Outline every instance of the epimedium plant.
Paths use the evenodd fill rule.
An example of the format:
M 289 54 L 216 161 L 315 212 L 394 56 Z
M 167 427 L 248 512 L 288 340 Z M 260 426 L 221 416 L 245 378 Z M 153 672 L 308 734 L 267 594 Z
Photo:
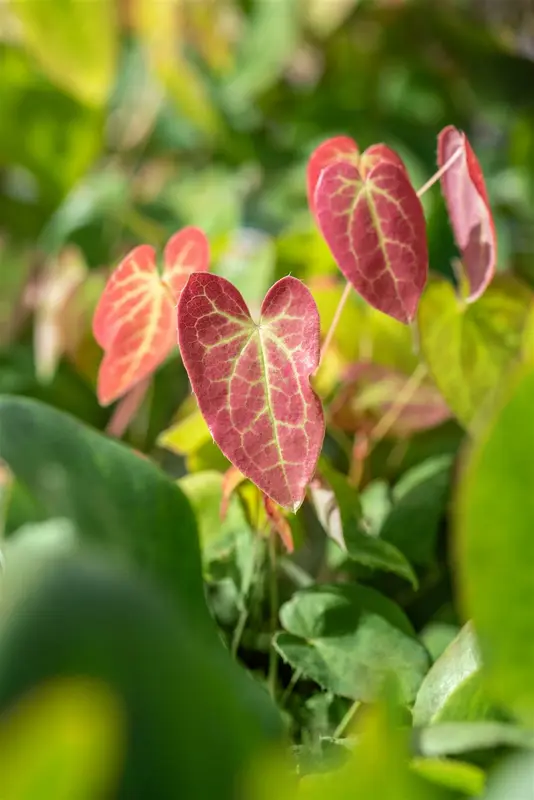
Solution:
M 338 136 L 318 146 L 308 162 L 307 185 L 310 210 L 345 281 L 321 341 L 321 319 L 313 288 L 292 276 L 283 277 L 267 290 L 256 319 L 234 283 L 209 271 L 209 240 L 199 228 L 185 227 L 168 241 L 159 272 L 154 250 L 145 244 L 130 251 L 111 276 L 96 307 L 92 332 L 104 351 L 98 379 L 98 397 L 103 406 L 116 401 L 128 417 L 153 373 L 178 344 L 201 418 L 224 456 L 220 470 L 193 471 L 175 484 L 146 458 L 31 400 L 0 398 L 0 455 L 41 510 L 57 522 L 62 568 L 46 580 L 7 627 L 0 663 L 0 710 L 37 682 L 68 668 L 85 673 L 84 653 L 94 654 L 88 671 L 111 685 L 132 712 L 127 727 L 133 743 L 150 730 L 163 731 L 143 753 L 149 768 L 140 770 L 135 747 L 128 747 L 120 796 L 154 792 L 151 775 L 157 775 L 162 793 L 235 798 L 235 780 L 251 768 L 249 797 L 301 798 L 368 796 L 438 800 L 480 795 L 485 783 L 484 761 L 504 746 L 531 747 L 534 698 L 530 683 L 529 618 L 508 627 L 497 602 L 486 600 L 499 580 L 499 564 L 488 551 L 495 546 L 510 585 L 520 557 L 499 535 L 514 507 L 527 503 L 522 486 L 508 485 L 503 504 L 497 489 L 522 468 L 531 437 L 518 436 L 514 417 L 524 418 L 534 393 L 531 374 L 515 374 L 504 407 L 499 384 L 521 352 L 532 353 L 531 291 L 507 275 L 496 275 L 496 235 L 481 169 L 464 134 L 448 126 L 438 138 L 438 172 L 416 192 L 399 156 L 383 144 L 360 153 L 354 140 Z M 466 614 L 475 620 L 462 628 L 435 620 L 421 631 L 405 608 L 434 591 L 436 543 L 452 477 L 452 454 L 444 453 L 405 470 L 390 496 L 380 483 L 365 485 L 364 472 L 381 440 L 392 432 L 401 441 L 455 416 L 474 436 L 484 415 L 494 415 L 490 435 L 479 440 L 459 492 L 457 549 Z M 335 351 L 336 330 L 349 310 L 353 288 L 377 317 L 409 337 L 411 374 L 362 358 L 325 383 L 321 371 Z M 270 621 L 254 632 L 254 647 L 268 657 L 268 684 L 273 700 L 302 724 L 295 751 L 301 779 L 279 762 L 257 765 L 256 759 L 281 733 L 273 705 L 221 647 L 211 616 L 233 628 L 229 650 L 233 656 L 247 648 L 248 601 L 267 581 Z M 421 195 L 440 179 L 459 253 L 458 286 L 430 276 Z M 89 722 L 88 747 L 118 722 L 97 691 L 93 720 L 75 683 L 37 697 L 51 715 L 65 707 Z M 319 567 L 302 558 L 301 516 L 309 513 L 336 549 Z M 72 553 L 76 531 L 89 543 L 119 554 L 146 578 Z M 220 753 L 219 732 L 209 724 L 215 712 L 227 726 L 220 774 L 203 769 L 203 750 Z M 338 469 L 328 435 L 337 429 L 354 437 L 347 469 Z M 16 565 L 34 532 L 29 529 L 6 549 L 11 585 L 18 584 Z M 187 707 L 200 721 L 192 739 L 195 759 L 183 744 L 182 708 Z M 56 647 L 48 655 L 33 634 L 44 609 Z M 519 605 L 530 589 L 524 574 L 505 595 L 506 609 Z M 269 527 L 269 568 L 263 571 L 262 532 Z M 232 533 L 233 543 L 209 540 L 214 527 Z M 528 524 L 517 525 L 524 552 L 530 547 Z M 298 683 L 305 685 L 297 711 L 290 705 Z M 202 572 L 208 579 L 212 616 L 205 605 Z M 131 678 L 129 653 L 143 654 Z M 277 535 L 294 561 L 276 553 Z M 499 457 L 509 436 L 514 443 L 505 460 Z M 250 525 L 236 494 L 255 518 Z M 305 529 L 312 537 L 319 531 L 313 520 Z M 282 693 L 276 674 L 287 669 Z M 406 709 L 415 729 L 410 743 Z M 110 642 L 117 662 L 110 673 Z M 357 736 L 346 735 L 355 719 Z M 68 620 L 57 611 L 69 607 Z
M 258 321 L 253 320 L 241 293 L 227 280 L 209 272 L 209 243 L 200 229 L 186 228 L 174 235 L 165 248 L 163 273 L 158 275 L 154 250 L 145 244 L 132 250 L 114 271 L 100 299 L 93 321 L 93 334 L 105 352 L 98 377 L 98 397 L 104 406 L 119 398 L 150 375 L 168 356 L 176 337 L 194 394 L 213 438 L 231 464 L 258 487 L 265 498 L 292 512 L 300 508 L 316 469 L 326 430 L 322 403 L 311 384 L 336 327 L 352 287 L 374 308 L 407 325 L 413 324 L 429 276 L 425 218 L 420 197 L 439 179 L 456 241 L 461 255 L 459 281 L 464 302 L 471 303 L 480 297 L 493 279 L 496 263 L 496 234 L 481 167 L 464 133 L 449 125 L 438 136 L 438 172 L 416 193 L 401 157 L 384 144 L 373 145 L 361 154 L 355 140 L 341 135 L 319 144 L 307 162 L 307 193 L 310 210 L 347 284 L 320 352 L 320 315 L 310 290 L 300 281 L 289 276 L 278 281 L 265 296 Z M 407 401 L 395 412 L 400 416 Z M 426 327 L 419 325 L 423 340 Z

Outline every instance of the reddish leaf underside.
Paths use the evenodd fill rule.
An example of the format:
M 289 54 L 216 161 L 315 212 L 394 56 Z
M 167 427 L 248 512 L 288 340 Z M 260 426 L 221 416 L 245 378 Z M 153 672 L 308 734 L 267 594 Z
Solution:
M 359 156 L 359 150 L 355 141 L 349 137 L 343 136 L 336 136 L 325 141 L 314 150 L 309 159 L 307 167 L 307 195 L 309 208 L 315 215 L 315 190 L 321 174 L 325 167 L 332 163 L 349 157 L 358 160 Z
M 359 164 L 345 160 L 332 163 L 322 171 L 315 192 L 315 206 L 318 225 L 340 269 L 347 279 L 370 305 L 404 323 L 412 322 L 428 275 L 428 258 L 425 221 L 422 207 L 400 158 L 385 145 L 377 145 L 362 154 Z
M 480 297 L 490 282 L 495 272 L 497 248 L 495 227 L 481 167 L 465 135 L 452 126 L 448 126 L 440 132 L 438 139 L 438 164 L 441 168 L 457 151 L 461 149 L 461 155 L 446 171 L 441 177 L 441 185 L 455 239 L 462 256 L 462 262 L 469 285 L 468 301 L 473 301 Z
M 228 280 L 209 274 L 193 274 L 183 291 L 178 306 L 178 331 L 181 354 L 200 408 L 214 439 L 226 457 L 265 494 L 284 508 L 297 510 L 304 498 L 306 487 L 314 472 L 324 437 L 324 421 L 321 402 L 310 386 L 310 377 L 316 370 L 319 360 L 319 315 L 311 293 L 299 280 L 288 276 L 277 282 L 267 293 L 262 304 L 259 324 L 254 322 L 241 295 Z
M 104 356 L 99 370 L 97 392 L 101 405 L 108 405 L 151 374 L 167 357 L 175 345 L 176 335 L 176 322 L 174 307 L 191 272 L 195 270 L 207 270 L 209 262 L 209 246 L 204 234 L 196 228 L 185 228 L 170 239 L 165 250 L 165 264 L 162 278 L 158 273 L 154 248 L 143 244 L 130 252 L 112 274 L 102 294 L 93 319 L 93 332 L 96 340 L 104 350 Z

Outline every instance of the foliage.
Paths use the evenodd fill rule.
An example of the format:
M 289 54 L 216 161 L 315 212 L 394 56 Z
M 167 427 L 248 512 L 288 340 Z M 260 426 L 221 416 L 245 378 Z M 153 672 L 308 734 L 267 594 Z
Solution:
M 531 264 L 534 194 L 533 62 L 523 40 L 491 24 L 475 6 L 457 1 L 329 0 L 125 0 L 25 0 L 0 8 L 0 581 L 0 732 L 3 798 L 191 798 L 448 800 L 477 796 L 495 800 L 529 799 L 534 778 L 534 547 L 533 543 L 534 271 Z

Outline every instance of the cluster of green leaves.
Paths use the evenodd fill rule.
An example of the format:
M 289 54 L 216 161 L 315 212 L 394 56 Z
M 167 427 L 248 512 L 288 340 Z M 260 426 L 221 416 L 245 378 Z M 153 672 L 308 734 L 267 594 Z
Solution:
M 510 39 L 483 27 L 456 3 L 259 0 L 175 1 L 29 0 L 4 4 L 0 13 L 0 520 L 3 536 L 0 617 L 0 755 L 3 798 L 44 800 L 149 797 L 354 798 L 530 800 L 534 771 L 534 566 L 533 443 L 534 369 L 531 244 L 534 201 L 533 63 L 510 50 Z M 435 172 L 435 135 L 449 122 L 467 131 L 483 167 L 497 229 L 499 273 L 480 299 L 466 305 L 452 283 L 455 248 L 439 191 L 423 197 L 432 277 L 419 303 L 417 348 L 410 329 L 351 296 L 314 384 L 326 410 L 327 430 L 318 472 L 297 515 L 272 515 L 253 485 L 233 473 L 198 410 L 176 349 L 141 392 L 103 410 L 96 397 L 100 353 L 90 323 L 110 270 L 130 249 L 146 241 L 159 249 L 180 227 L 200 226 L 211 240 L 213 272 L 235 283 L 254 315 L 269 285 L 290 272 L 306 282 L 317 304 L 325 336 L 344 288 L 306 205 L 306 159 L 320 141 L 343 131 L 363 147 L 382 140 L 401 154 L 415 187 Z M 278 540 L 295 543 L 290 555 Z

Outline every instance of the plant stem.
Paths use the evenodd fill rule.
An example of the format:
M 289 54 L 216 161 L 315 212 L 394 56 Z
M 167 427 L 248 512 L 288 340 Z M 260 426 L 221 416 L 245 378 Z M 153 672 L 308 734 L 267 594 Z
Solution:
M 328 349 L 340 319 L 342 312 L 347 301 L 352 287 L 350 283 L 347 281 L 335 312 L 329 329 L 325 338 L 321 352 L 320 359 L 320 365 L 322 361 L 325 353 Z
M 369 438 L 373 446 L 383 438 L 395 423 L 402 412 L 411 400 L 427 373 L 427 369 L 425 364 L 419 363 L 399 392 L 395 401 L 388 410 L 381 418 L 370 433 Z
M 301 668 L 294 670 L 290 681 L 280 700 L 279 704 L 282 709 L 287 702 L 295 686 L 302 676 L 303 672 Z
M 269 591 L 271 618 L 271 629 L 273 638 L 278 626 L 278 597 L 277 564 L 277 535 L 271 531 L 269 538 L 269 552 L 270 572 Z M 271 644 L 269 661 L 268 684 L 270 693 L 273 699 L 276 699 L 277 670 L 278 662 L 278 654 L 271 640 Z
M 361 705 L 361 701 L 355 700 L 348 710 L 335 730 L 333 737 L 335 739 L 339 739 L 343 734 Z
M 149 376 L 131 389 L 121 400 L 117 406 L 106 428 L 106 433 L 117 438 L 121 438 L 139 409 L 149 388 L 151 377 Z
M 442 166 L 416 193 L 419 198 L 426 193 L 426 191 L 432 187 L 441 177 L 458 159 L 463 151 L 460 147 Z
M 333 317 L 332 322 L 325 338 L 321 352 L 320 365 L 330 345 L 343 310 L 351 290 L 351 284 L 347 282 Z M 416 193 L 419 198 L 425 194 L 458 159 L 463 151 L 460 147 L 443 165 Z

